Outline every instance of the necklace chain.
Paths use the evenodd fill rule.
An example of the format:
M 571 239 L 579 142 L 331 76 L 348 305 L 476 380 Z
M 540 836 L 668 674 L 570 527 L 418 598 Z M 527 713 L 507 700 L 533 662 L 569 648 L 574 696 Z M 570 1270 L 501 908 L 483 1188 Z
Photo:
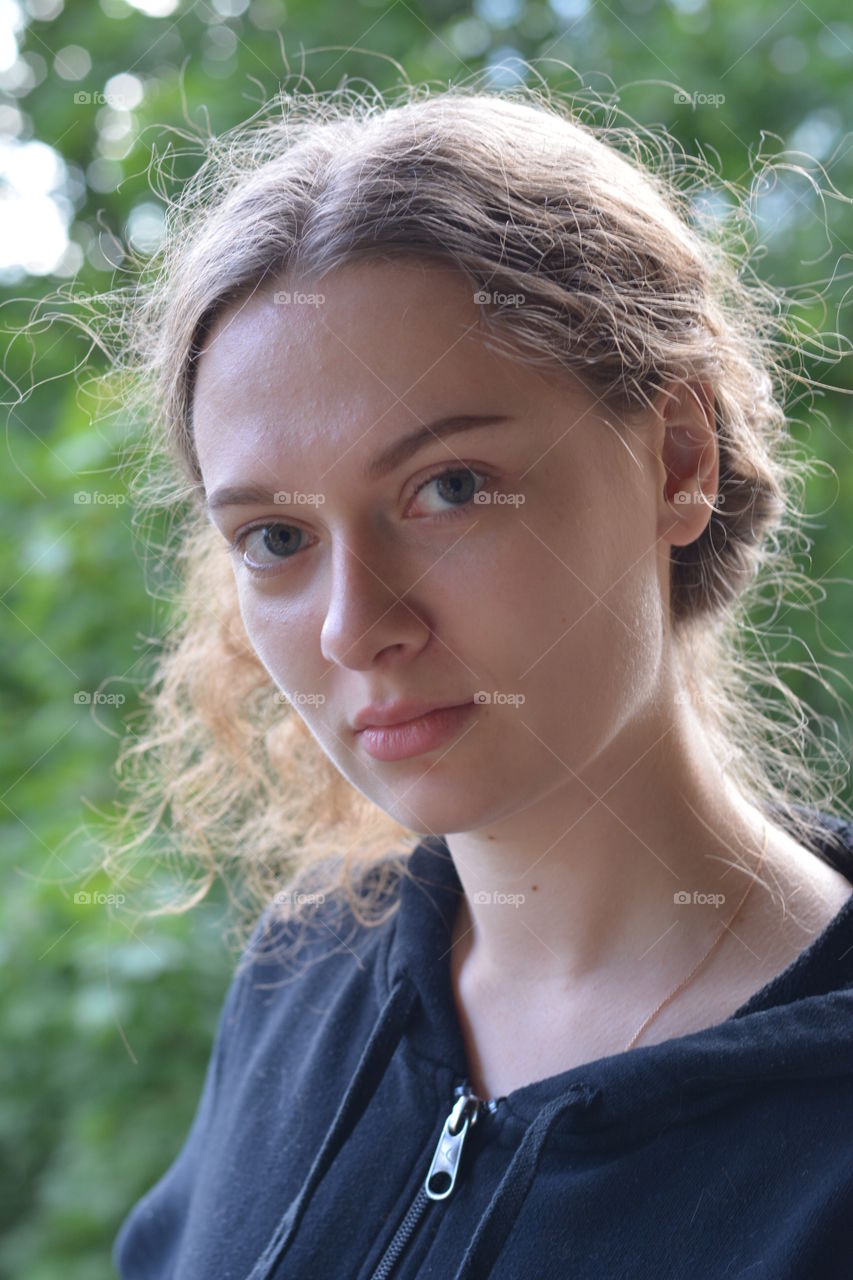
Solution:
M 630 1050 L 653 1020 L 689 983 L 707 961 L 726 933 L 731 927 L 741 910 L 760 872 L 766 851 L 768 836 L 768 829 L 765 823 L 763 847 L 755 878 L 751 880 L 737 907 L 728 922 L 724 924 L 711 946 L 705 954 L 689 973 L 643 1022 L 625 1048 Z

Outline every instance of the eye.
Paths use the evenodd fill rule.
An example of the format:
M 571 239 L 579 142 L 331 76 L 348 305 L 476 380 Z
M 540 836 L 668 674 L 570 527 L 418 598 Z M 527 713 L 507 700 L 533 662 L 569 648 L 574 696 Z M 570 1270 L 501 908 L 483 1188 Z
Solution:
M 255 549 L 266 548 L 276 559 L 285 560 L 293 558 L 301 548 L 299 544 L 300 538 L 306 535 L 306 531 L 297 526 L 274 522 L 267 522 L 251 526 L 237 535 L 231 544 L 231 552 L 240 552 L 246 557 L 248 540 L 256 534 L 263 536 L 256 540 Z M 266 572 L 271 562 L 262 563 L 244 559 L 247 568 L 256 572 Z
M 300 540 L 309 536 L 302 527 L 279 522 L 262 521 L 239 532 L 230 545 L 230 551 L 242 553 L 244 565 L 253 573 L 266 573 L 271 571 L 277 561 L 279 565 L 297 556 L 305 547 Z M 438 493 L 439 501 L 449 505 L 443 510 L 426 513 L 438 520 L 453 518 L 464 513 L 473 505 L 473 497 L 487 481 L 489 477 L 470 468 L 457 466 L 440 471 L 420 483 L 413 496 L 414 498 L 431 485 L 443 485 L 447 496 Z M 250 540 L 257 534 L 258 538 L 254 540 L 254 549 L 258 555 L 265 548 L 274 559 L 264 562 L 245 558 L 251 547 Z
M 480 491 L 482 485 L 469 492 L 472 481 L 482 480 L 485 485 L 488 477 L 467 467 L 455 467 L 442 470 L 422 482 L 415 491 L 415 497 L 431 485 L 443 486 L 444 492 L 435 491 L 441 502 L 451 503 L 451 509 L 437 510 L 436 518 L 454 517 L 458 512 L 472 505 L 474 494 Z

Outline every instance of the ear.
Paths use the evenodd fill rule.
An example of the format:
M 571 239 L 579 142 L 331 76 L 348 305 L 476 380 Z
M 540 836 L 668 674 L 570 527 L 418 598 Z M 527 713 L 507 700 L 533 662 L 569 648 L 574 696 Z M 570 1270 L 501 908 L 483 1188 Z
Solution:
M 658 535 L 672 545 L 688 545 L 698 538 L 708 523 L 716 500 L 719 480 L 719 448 L 716 430 L 713 389 L 709 383 L 690 378 L 686 384 L 675 384 L 661 391 L 653 408 L 663 425 L 663 430 L 659 435 L 662 484 L 658 496 Z

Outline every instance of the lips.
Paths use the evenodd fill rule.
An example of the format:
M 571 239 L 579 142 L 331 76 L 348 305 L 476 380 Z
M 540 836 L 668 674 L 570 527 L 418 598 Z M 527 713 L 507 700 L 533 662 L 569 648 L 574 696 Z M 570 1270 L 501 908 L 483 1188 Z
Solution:
M 372 704 L 360 710 L 353 719 L 352 726 L 354 731 L 358 732 L 368 727 L 385 727 L 402 724 L 428 714 L 433 711 L 466 704 L 474 700 L 469 697 L 428 701 L 416 700 L 399 700 L 395 702 L 383 704 Z
M 375 760 L 388 763 L 404 761 L 438 749 L 451 742 L 480 709 L 473 698 L 468 702 L 434 709 L 409 720 L 383 726 L 368 725 L 356 734 L 358 747 Z

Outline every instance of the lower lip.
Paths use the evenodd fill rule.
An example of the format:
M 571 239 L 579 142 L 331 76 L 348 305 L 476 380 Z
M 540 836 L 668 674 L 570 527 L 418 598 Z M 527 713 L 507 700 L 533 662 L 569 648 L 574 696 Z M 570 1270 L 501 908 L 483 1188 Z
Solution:
M 392 761 L 413 757 L 436 748 L 451 739 L 477 709 L 477 704 L 472 702 L 431 712 L 418 718 L 398 725 L 384 727 L 370 726 L 358 732 L 358 737 L 367 753 L 377 760 Z

